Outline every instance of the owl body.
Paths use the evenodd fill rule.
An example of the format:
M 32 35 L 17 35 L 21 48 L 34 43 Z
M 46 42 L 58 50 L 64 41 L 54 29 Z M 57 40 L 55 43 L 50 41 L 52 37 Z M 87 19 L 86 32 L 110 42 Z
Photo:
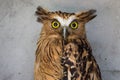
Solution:
M 85 24 L 96 16 L 94 13 L 95 13 L 95 10 L 91 10 L 78 13 L 70 13 L 58 11 L 52 12 L 46 10 L 41 7 L 38 7 L 36 13 L 36 14 L 38 17 L 38 22 L 44 23 L 43 24 L 43 25 L 39 40 L 38 39 L 36 54 L 35 64 L 34 71 L 34 80 L 102 80 L 101 78 L 101 74 L 98 66 L 93 56 L 92 55 L 92 51 L 90 46 L 87 40 L 86 35 L 85 28 Z

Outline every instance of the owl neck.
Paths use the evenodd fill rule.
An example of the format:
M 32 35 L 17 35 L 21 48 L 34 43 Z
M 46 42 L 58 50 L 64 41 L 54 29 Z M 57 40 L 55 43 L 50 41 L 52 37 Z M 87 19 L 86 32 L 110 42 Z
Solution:
M 83 39 L 87 39 L 87 36 L 85 35 L 79 36 L 73 35 L 69 35 L 71 36 L 68 36 L 66 40 L 69 41 L 70 40 Z

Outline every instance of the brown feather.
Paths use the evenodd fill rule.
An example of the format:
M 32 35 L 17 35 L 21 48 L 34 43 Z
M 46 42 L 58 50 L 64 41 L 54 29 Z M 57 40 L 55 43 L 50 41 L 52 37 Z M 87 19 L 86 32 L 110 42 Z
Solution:
M 68 42 L 65 46 L 65 48 L 63 58 L 63 62 L 62 60 L 64 68 L 67 68 L 64 71 L 64 73 L 66 73 L 63 78 L 63 80 L 67 80 L 65 79 L 69 80 L 69 77 L 72 80 L 102 80 L 101 77 L 100 69 L 99 68 L 97 62 L 96 64 L 96 59 L 95 61 L 93 54 L 92 56 L 92 51 L 90 46 L 87 40 L 85 39 L 78 39 L 80 40 L 75 39 L 73 40 L 68 40 L 71 42 Z M 68 72 L 72 73 L 71 74 L 71 75 L 70 77 Z
M 79 16 L 79 19 L 85 21 L 83 22 L 87 22 L 91 20 L 97 16 L 95 13 L 97 11 L 93 9 L 79 13 L 75 14 L 77 15 L 78 18 Z
M 33 80 L 59 80 L 61 78 L 62 74 L 62 67 L 60 63 L 60 58 L 62 55 L 62 43 L 61 39 L 53 37 L 43 37 L 43 35 L 41 35 L 41 37 L 39 41 L 38 42 L 38 47 L 36 51 L 36 55 L 35 68 L 34 72 L 35 74 L 35 79 Z

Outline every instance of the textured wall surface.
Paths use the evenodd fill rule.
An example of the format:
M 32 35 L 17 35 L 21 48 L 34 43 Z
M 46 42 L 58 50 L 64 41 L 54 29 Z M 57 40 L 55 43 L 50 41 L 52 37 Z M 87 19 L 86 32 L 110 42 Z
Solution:
M 33 80 L 33 72 L 35 55 L 36 43 L 39 36 L 40 31 L 41 27 L 41 24 L 36 22 L 36 16 L 35 18 L 34 13 L 35 11 L 37 6 L 40 5 L 53 11 L 56 10 L 60 10 L 70 12 L 75 12 L 77 11 L 90 9 L 92 8 L 97 10 L 97 17 L 86 25 L 87 32 L 88 38 L 92 46 L 93 50 L 93 54 L 95 57 L 100 67 L 102 74 L 102 76 L 103 80 L 120 80 L 120 0 L 0 0 L 0 80 Z

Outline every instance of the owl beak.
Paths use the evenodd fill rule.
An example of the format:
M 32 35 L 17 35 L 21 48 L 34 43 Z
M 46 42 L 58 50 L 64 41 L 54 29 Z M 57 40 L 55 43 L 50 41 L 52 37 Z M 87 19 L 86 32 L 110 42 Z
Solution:
M 67 30 L 65 26 L 63 29 L 63 36 L 65 40 L 67 35 Z

